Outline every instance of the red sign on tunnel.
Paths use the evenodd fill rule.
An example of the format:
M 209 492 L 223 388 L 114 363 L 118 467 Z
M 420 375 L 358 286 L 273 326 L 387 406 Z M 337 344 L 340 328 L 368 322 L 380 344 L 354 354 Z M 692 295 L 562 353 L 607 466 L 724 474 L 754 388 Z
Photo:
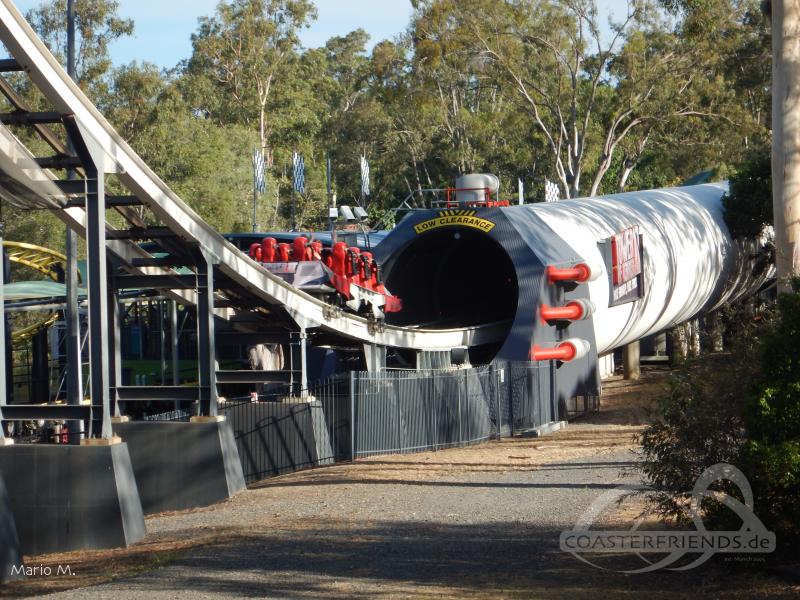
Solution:
M 612 279 L 614 286 L 619 285 L 631 280 L 638 276 L 642 272 L 641 263 L 638 226 L 633 226 L 617 234 L 611 238 L 612 267 Z

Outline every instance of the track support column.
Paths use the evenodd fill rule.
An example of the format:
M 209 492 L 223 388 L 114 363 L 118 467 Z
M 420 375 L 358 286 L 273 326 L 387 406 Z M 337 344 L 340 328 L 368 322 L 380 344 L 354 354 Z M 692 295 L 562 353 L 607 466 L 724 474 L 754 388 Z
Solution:
M 108 266 L 111 270 L 111 275 L 108 281 L 107 294 L 110 313 L 110 320 L 108 332 L 110 350 L 109 359 L 110 393 L 113 404 L 113 414 L 116 418 L 121 416 L 117 388 L 122 385 L 122 366 L 121 343 L 122 316 L 118 296 L 114 266 L 109 262 Z
M 305 327 L 301 327 L 299 335 L 300 357 L 300 397 L 306 397 L 308 393 L 307 355 L 307 333 Z
M 110 406 L 110 393 L 111 381 L 109 365 L 109 317 L 107 288 L 108 280 L 105 226 L 105 200 L 104 175 L 95 169 L 92 173 L 87 172 L 87 224 L 86 231 L 88 278 L 90 354 L 91 360 L 90 376 L 91 388 L 92 410 L 90 437 L 108 439 L 112 437 Z
M 3 445 L 5 441 L 5 424 L 3 420 L 3 407 L 7 404 L 6 379 L 6 345 L 5 334 L 4 330 L 0 336 L 0 445 Z M 3 274 L 4 250 L 2 244 L 2 230 L 0 229 L 0 324 L 5 323 L 4 296 L 4 272 Z M 0 228 L 4 225 L 0 223 Z
M 216 378 L 216 365 L 214 317 L 214 290 L 213 267 L 215 263 L 214 258 L 203 251 L 197 269 L 197 317 L 198 339 L 198 356 L 199 406 L 199 416 L 208 417 L 214 417 L 218 414 Z

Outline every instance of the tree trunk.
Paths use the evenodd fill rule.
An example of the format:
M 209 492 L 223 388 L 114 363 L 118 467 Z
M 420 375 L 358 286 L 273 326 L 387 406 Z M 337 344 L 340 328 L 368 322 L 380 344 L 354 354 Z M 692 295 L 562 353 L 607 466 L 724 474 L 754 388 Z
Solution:
M 800 0 L 773 0 L 771 6 L 772 18 L 773 77 L 772 112 L 773 127 L 772 160 L 773 202 L 777 271 L 780 291 L 790 291 L 788 280 L 791 276 L 800 274 L 800 71 Z

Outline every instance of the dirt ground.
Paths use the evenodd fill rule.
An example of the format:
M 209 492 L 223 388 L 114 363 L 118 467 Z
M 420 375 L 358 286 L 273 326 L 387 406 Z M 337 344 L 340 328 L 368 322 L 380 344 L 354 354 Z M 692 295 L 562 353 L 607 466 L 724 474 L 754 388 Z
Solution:
M 590 596 L 671 598 L 675 597 L 800 598 L 800 580 L 755 565 L 721 560 L 687 574 L 663 573 L 635 577 L 595 569 L 558 550 L 558 537 L 599 493 L 622 483 L 638 481 L 636 436 L 653 416 L 656 398 L 665 391 L 665 370 L 646 369 L 640 382 L 632 383 L 616 378 L 605 383 L 601 410 L 547 437 L 505 439 L 470 447 L 408 455 L 384 456 L 309 470 L 262 481 L 236 497 L 213 507 L 147 517 L 147 539 L 129 548 L 109 551 L 85 551 L 25 558 L 26 565 L 70 565 L 71 575 L 31 578 L 6 585 L 0 596 L 23 597 L 54 593 L 63 598 L 281 597 L 520 597 L 569 598 Z M 636 500 L 605 516 L 609 521 L 630 519 L 641 506 Z M 619 568 L 612 558 L 606 568 Z

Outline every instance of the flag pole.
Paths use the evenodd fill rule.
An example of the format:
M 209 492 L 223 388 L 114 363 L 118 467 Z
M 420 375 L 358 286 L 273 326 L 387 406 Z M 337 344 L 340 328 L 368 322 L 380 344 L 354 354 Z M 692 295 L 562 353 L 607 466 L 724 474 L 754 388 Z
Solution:
M 252 230 L 254 233 L 257 232 L 257 195 L 258 191 L 257 176 L 256 153 L 258 149 L 254 148 L 253 157 L 253 209 Z
M 331 243 L 332 245 L 335 241 L 334 222 L 331 216 L 331 209 L 333 208 L 332 197 L 332 175 L 331 160 L 329 154 L 326 157 L 326 174 L 327 188 L 328 210 L 328 229 L 331 235 Z
M 296 218 L 296 187 L 297 165 L 297 155 L 296 151 L 293 155 L 292 166 L 292 188 L 291 209 L 292 231 L 297 231 Z

